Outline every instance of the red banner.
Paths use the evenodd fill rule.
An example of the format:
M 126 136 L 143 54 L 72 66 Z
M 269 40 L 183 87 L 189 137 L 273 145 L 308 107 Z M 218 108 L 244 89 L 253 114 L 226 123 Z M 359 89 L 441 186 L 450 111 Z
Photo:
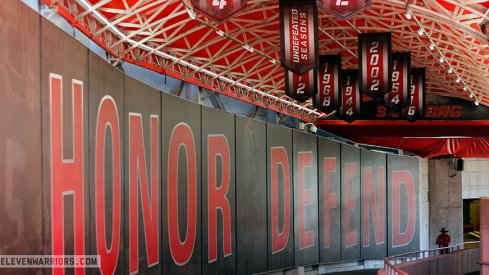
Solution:
M 302 75 L 298 75 L 290 71 L 285 70 L 285 91 L 288 96 L 300 102 L 303 102 L 312 97 L 316 94 L 317 88 L 316 70 L 314 69 Z
M 425 110 L 425 102 L 426 104 L 425 95 L 426 80 L 425 73 L 425 68 L 421 68 L 417 69 L 411 69 L 411 79 L 410 100 L 410 104 L 402 110 L 402 116 L 411 121 L 414 121 L 419 118 L 423 117 Z
M 368 34 L 359 34 L 358 40 L 359 68 L 361 77 L 360 80 L 360 88 L 363 93 L 374 99 L 381 97 L 392 89 L 392 83 L 391 79 L 392 73 L 391 33 L 370 33 Z
M 316 2 L 311 0 L 305 1 L 280 0 L 281 51 L 281 63 L 284 68 L 297 74 L 302 75 L 314 68 L 316 68 L 319 62 L 318 53 L 318 25 L 317 20 L 318 16 Z
M 361 108 L 361 95 L 359 87 L 359 83 L 358 70 L 341 70 L 341 97 L 340 116 L 346 121 L 350 123 L 356 120 L 360 116 Z
M 342 20 L 346 20 L 361 12 L 367 8 L 372 4 L 372 0 L 321 0 L 317 2 L 319 7 L 334 15 Z
M 340 98 L 340 83 L 341 59 L 341 55 L 328 55 L 326 56 L 320 56 L 320 63 L 318 69 L 317 79 L 318 83 L 318 91 L 313 101 L 314 107 L 327 114 L 328 114 L 338 109 Z
M 211 19 L 220 23 L 225 21 L 232 17 L 238 13 L 245 8 L 247 4 L 247 0 L 192 0 L 193 8 L 207 17 Z
M 411 58 L 411 53 L 394 53 L 392 59 L 393 57 L 392 78 L 392 90 L 383 96 L 383 104 L 392 110 L 396 111 L 400 110 L 410 104 L 410 91 L 411 85 L 410 81 L 411 73 L 411 66 L 410 62 Z

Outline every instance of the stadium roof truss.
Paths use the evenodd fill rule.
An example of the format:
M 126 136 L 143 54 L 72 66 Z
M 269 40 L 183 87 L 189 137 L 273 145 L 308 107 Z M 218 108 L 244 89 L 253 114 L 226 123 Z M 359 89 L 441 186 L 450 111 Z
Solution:
M 150 69 L 256 105 L 305 120 L 314 122 L 328 115 L 315 109 L 310 100 L 300 104 L 284 94 L 284 70 L 280 65 L 279 3 L 275 0 L 249 0 L 246 8 L 230 20 L 219 24 L 193 10 L 190 0 L 43 0 L 44 4 L 55 10 L 73 26 L 84 33 L 112 55 L 114 65 L 122 61 L 133 63 Z M 343 21 L 324 11 L 319 11 L 319 32 L 320 54 L 342 54 L 343 68 L 357 68 L 357 34 L 369 32 L 392 32 L 393 52 L 412 52 L 412 67 L 427 67 L 427 89 L 429 93 L 462 98 L 489 105 L 489 53 L 487 37 L 482 33 L 479 24 L 487 15 L 489 1 L 471 0 L 373 0 L 372 6 L 349 20 Z M 411 19 L 406 18 L 405 13 L 412 14 Z

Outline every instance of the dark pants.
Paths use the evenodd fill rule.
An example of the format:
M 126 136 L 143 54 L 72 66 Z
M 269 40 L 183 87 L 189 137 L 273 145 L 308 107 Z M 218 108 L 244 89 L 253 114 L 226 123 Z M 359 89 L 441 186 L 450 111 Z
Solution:
M 449 253 L 449 249 L 447 248 L 443 249 L 440 250 L 441 255 L 448 254 Z

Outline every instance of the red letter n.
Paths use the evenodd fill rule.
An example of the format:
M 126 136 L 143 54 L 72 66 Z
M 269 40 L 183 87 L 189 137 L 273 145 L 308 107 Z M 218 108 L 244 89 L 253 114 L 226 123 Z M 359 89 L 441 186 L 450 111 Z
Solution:
M 138 185 L 139 187 L 143 217 L 148 268 L 158 264 L 159 260 L 159 209 L 158 205 L 159 197 L 158 189 L 159 181 L 159 159 L 158 136 L 159 127 L 158 124 L 158 116 L 152 115 L 150 119 L 150 170 L 151 180 L 148 185 L 148 177 L 143 128 L 141 114 L 137 113 L 130 113 L 129 116 L 129 219 L 129 272 L 132 274 L 138 273 L 139 259 L 139 239 L 138 216 L 139 212 L 138 193 Z
M 373 174 L 372 167 L 364 167 L 363 172 L 363 214 L 362 212 L 363 220 L 363 246 L 367 248 L 370 244 L 370 213 L 372 213 L 374 223 L 375 239 L 377 245 L 384 243 L 385 227 L 384 229 L 385 221 L 385 171 L 384 167 L 378 167 L 378 173 L 377 171 L 378 180 L 377 184 L 378 188 L 377 199 L 375 195 L 374 177 Z

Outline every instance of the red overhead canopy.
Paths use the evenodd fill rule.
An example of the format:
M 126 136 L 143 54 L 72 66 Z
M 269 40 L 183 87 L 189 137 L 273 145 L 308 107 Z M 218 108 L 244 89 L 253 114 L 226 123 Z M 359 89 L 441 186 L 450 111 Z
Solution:
M 430 138 L 426 139 L 422 138 L 362 138 L 360 137 L 355 140 L 360 143 L 361 143 L 401 149 L 413 152 L 422 157 L 428 158 L 451 155 L 455 157 L 470 158 L 489 158 L 489 138 Z
M 404 121 L 357 121 L 351 124 L 341 121 L 321 121 L 318 125 L 323 129 L 336 134 L 350 139 L 359 143 L 369 144 L 386 147 L 397 148 L 413 152 L 423 157 L 427 158 L 450 155 L 466 158 L 489 158 L 489 121 L 418 121 L 413 123 Z

